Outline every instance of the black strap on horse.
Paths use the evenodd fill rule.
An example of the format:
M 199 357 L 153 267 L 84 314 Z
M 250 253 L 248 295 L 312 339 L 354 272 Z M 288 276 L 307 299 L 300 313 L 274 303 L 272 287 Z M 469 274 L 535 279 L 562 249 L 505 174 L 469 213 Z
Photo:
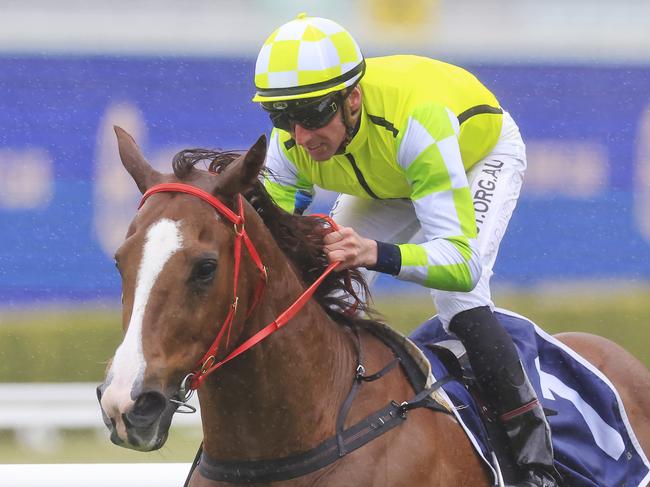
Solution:
M 357 449 L 404 422 L 407 418 L 407 412 L 413 409 L 428 406 L 431 393 L 449 381 L 454 379 L 450 376 L 446 376 L 418 394 L 410 400 L 400 404 L 393 401 L 379 411 L 375 412 L 336 436 L 330 438 L 316 447 L 300 454 L 269 460 L 234 462 L 226 462 L 212 459 L 203 452 L 197 466 L 202 476 L 211 480 L 245 484 L 252 483 L 263 483 L 286 480 L 302 476 L 322 468 L 334 462 L 343 456 Z
M 363 364 L 363 353 L 359 333 L 357 328 L 353 328 L 357 353 L 357 365 L 355 371 L 355 376 L 350 390 L 339 411 L 336 424 L 336 439 L 339 457 L 344 456 L 347 452 L 344 437 L 344 425 L 353 402 L 359 389 L 363 382 L 371 382 L 381 378 L 401 361 L 399 357 L 396 357 L 377 373 L 366 376 Z
M 410 410 L 422 407 L 449 413 L 449 411 L 430 397 L 433 392 L 454 379 L 452 376 L 445 376 L 429 387 L 421 390 L 411 399 L 400 404 L 393 401 L 380 410 L 368 416 L 348 429 L 343 428 L 354 399 L 362 383 L 378 380 L 400 363 L 407 365 L 406 370 L 412 369 L 412 360 L 398 344 L 386 342 L 397 356 L 377 373 L 366 376 L 363 364 L 363 355 L 358 330 L 354 328 L 357 350 L 357 366 L 351 388 L 339 411 L 336 427 L 336 434 L 316 447 L 305 452 L 285 457 L 267 460 L 237 462 L 216 460 L 209 457 L 200 447 L 185 484 L 187 487 L 194 470 L 197 466 L 201 475 L 211 480 L 245 484 L 287 480 L 308 474 L 324 467 L 366 444 L 405 421 Z M 408 375 L 412 378 L 412 371 Z
M 196 468 L 199 464 L 200 463 L 203 452 L 203 442 L 201 442 L 201 443 L 196 454 L 192 463 L 190 469 L 183 487 L 189 487 L 189 485 L 192 475 Z

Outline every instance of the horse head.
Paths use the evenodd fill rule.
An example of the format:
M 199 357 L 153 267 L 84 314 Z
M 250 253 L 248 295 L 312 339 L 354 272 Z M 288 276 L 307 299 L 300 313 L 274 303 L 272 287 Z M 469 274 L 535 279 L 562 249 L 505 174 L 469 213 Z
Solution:
M 115 254 L 115 261 L 122 280 L 122 316 L 124 337 L 108 367 L 104 383 L 97 390 L 104 420 L 111 433 L 111 440 L 118 445 L 144 451 L 159 449 L 166 440 L 171 419 L 185 393 L 180 386 L 189 371 L 195 370 L 197 362 L 213 344 L 216 328 L 226 320 L 233 303 L 234 244 L 237 228 L 227 216 L 237 213 L 238 195 L 253 186 L 264 163 L 267 139 L 263 136 L 244 154 L 236 158 L 218 173 L 198 170 L 191 164 L 174 159 L 174 174 L 161 174 L 150 166 L 130 134 L 115 126 L 121 160 L 142 193 L 147 195 L 129 228 L 125 240 Z M 218 200 L 226 209 L 220 212 L 201 198 L 178 192 L 157 192 L 148 196 L 148 191 L 169 183 L 193 187 Z M 234 341 L 241 330 L 233 329 L 230 340 Z M 242 271 L 241 282 L 247 281 L 246 272 Z

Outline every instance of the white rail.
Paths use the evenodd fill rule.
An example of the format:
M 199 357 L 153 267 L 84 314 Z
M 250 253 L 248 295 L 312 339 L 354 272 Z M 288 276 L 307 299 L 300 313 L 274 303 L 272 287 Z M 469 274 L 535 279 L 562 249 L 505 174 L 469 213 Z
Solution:
M 14 464 L 0 465 L 0 484 L 4 487 L 104 487 L 179 487 L 183 485 L 190 468 L 190 464 L 182 463 L 156 464 Z
M 18 439 L 28 446 L 41 444 L 46 440 L 55 441 L 59 430 L 68 429 L 105 429 L 95 391 L 97 383 L 0 383 L 0 429 L 15 431 Z M 174 426 L 185 426 L 200 427 L 200 412 L 192 414 L 177 414 L 173 421 Z M 198 401 L 195 395 L 189 403 L 198 409 Z

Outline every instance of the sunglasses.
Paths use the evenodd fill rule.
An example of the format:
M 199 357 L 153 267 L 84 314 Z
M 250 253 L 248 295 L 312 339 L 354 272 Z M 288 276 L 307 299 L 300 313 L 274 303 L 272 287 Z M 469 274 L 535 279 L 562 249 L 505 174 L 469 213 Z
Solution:
M 340 106 L 338 93 L 334 93 L 314 100 L 310 99 L 290 102 L 276 102 L 262 103 L 263 108 L 268 112 L 273 126 L 281 130 L 290 131 L 294 130 L 296 123 L 307 130 L 315 130 L 323 127 L 329 123 L 334 117 Z

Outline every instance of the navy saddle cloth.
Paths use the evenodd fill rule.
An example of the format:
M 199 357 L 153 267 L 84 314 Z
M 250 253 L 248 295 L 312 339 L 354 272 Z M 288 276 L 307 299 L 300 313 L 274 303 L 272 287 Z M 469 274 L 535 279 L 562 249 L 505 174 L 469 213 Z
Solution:
M 543 406 L 558 413 L 548 418 L 551 427 L 556 467 L 569 487 L 647 486 L 650 481 L 650 465 L 633 432 L 618 393 L 606 377 L 582 357 L 523 317 L 504 310 L 497 310 L 496 315 L 513 339 L 530 380 Z M 456 414 L 478 453 L 489 464 L 494 467 L 487 442 L 487 435 L 474 400 L 462 384 L 454 380 L 442 387 L 456 409 Z M 429 345 L 456 338 L 445 332 L 438 318 L 434 317 L 414 331 L 409 337 L 424 353 L 430 361 L 434 378 L 441 378 L 448 374 L 446 368 Z

